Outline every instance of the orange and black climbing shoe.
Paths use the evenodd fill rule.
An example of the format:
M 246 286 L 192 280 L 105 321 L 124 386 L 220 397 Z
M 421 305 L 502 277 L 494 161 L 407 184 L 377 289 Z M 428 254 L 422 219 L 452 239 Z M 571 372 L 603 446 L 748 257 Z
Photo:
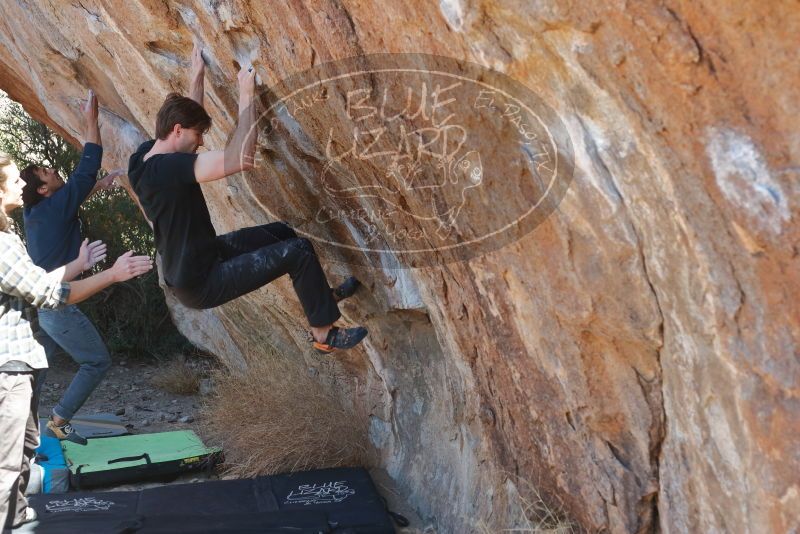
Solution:
M 347 298 L 353 295 L 361 285 L 360 281 L 352 275 L 336 288 L 333 291 L 334 299 L 338 302 Z
M 320 353 L 327 354 L 331 353 L 337 350 L 343 350 L 353 348 L 365 338 L 368 332 L 366 328 L 362 327 L 357 327 L 345 329 L 333 326 L 329 331 L 324 344 L 313 340 L 313 348 Z

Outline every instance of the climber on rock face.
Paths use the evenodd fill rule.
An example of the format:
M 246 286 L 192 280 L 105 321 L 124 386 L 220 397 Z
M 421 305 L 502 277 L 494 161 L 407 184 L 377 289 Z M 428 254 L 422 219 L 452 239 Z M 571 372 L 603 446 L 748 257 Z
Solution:
M 116 171 L 97 181 L 103 152 L 98 121 L 98 101 L 90 89 L 87 101 L 82 110 L 85 121 L 85 143 L 79 164 L 67 182 L 53 169 L 30 165 L 20 172 L 23 181 L 24 221 L 28 252 L 35 265 L 49 272 L 73 260 L 78 256 L 81 245 L 81 224 L 78 213 L 81 205 L 96 192 L 114 187 L 114 179 L 125 171 Z M 61 347 L 80 367 L 61 399 L 53 409 L 47 425 L 47 432 L 58 438 L 86 445 L 86 440 L 68 423 L 103 379 L 111 365 L 111 358 L 103 340 L 90 320 L 74 304 L 58 309 L 42 309 L 37 313 L 41 329 L 40 340 L 50 362 Z M 44 373 L 36 383 L 40 388 L 44 381 Z
M 200 185 L 253 168 L 257 132 L 255 127 L 255 68 L 242 67 L 238 75 L 239 103 L 239 124 L 224 150 L 196 152 L 203 144 L 203 136 L 211 125 L 211 118 L 203 107 L 205 65 L 200 46 L 196 43 L 193 51 L 189 98 L 173 93 L 168 95 L 156 117 L 156 139 L 143 143 L 131 157 L 128 171 L 132 188 L 154 230 L 157 250 L 162 255 L 164 280 L 180 301 L 187 307 L 201 309 L 213 308 L 261 287 L 283 275 L 289 274 L 311 327 L 313 348 L 325 353 L 354 347 L 368 334 L 364 327 L 340 328 L 332 324 L 340 318 L 337 301 L 352 295 L 361 284 L 352 276 L 336 289 L 330 288 L 311 242 L 300 237 L 286 224 L 278 222 L 243 229 L 222 235 L 216 235 Z

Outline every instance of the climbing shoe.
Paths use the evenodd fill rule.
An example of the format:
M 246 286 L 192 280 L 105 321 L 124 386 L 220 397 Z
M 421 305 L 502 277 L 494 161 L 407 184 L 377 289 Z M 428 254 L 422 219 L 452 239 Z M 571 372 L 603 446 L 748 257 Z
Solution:
M 319 353 L 328 354 L 338 350 L 343 350 L 353 348 L 365 338 L 368 332 L 366 328 L 362 327 L 357 327 L 344 329 L 337 327 L 332 327 L 327 335 L 325 343 L 313 342 L 313 346 Z
M 338 302 L 347 298 L 353 295 L 358 289 L 361 285 L 360 281 L 352 275 L 351 277 L 347 278 L 343 283 L 333 290 L 334 298 Z
M 62 425 L 56 425 L 51 416 L 48 421 L 46 427 L 47 433 L 50 437 L 54 437 L 60 440 L 66 440 L 81 445 L 87 445 L 88 442 L 86 438 L 80 435 L 72 426 L 68 421 Z

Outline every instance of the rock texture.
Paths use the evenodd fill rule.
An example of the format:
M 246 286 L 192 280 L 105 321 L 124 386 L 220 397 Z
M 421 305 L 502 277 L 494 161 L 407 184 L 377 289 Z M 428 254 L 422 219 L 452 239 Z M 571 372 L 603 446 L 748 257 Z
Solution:
M 528 499 L 533 485 L 550 504 L 559 503 L 578 525 L 592 532 L 788 532 L 800 529 L 800 222 L 800 136 L 796 125 L 800 95 L 800 63 L 797 58 L 800 12 L 797 2 L 654 1 L 564 2 L 553 0 L 454 0 L 374 3 L 355 0 L 225 1 L 4 0 L 0 28 L 0 86 L 33 115 L 78 142 L 78 103 L 89 86 L 100 96 L 107 167 L 122 165 L 138 142 L 153 134 L 155 114 L 166 92 L 185 89 L 192 39 L 200 36 L 208 48 L 207 105 L 215 125 L 205 140 L 210 148 L 222 147 L 236 115 L 235 66 L 255 60 L 263 80 L 282 78 L 324 61 L 375 52 L 423 52 L 466 59 L 498 70 L 525 84 L 557 111 L 568 128 L 575 152 L 575 178 L 558 210 L 535 230 L 501 249 L 467 261 L 396 271 L 379 264 L 354 269 L 370 290 L 344 306 L 346 318 L 368 325 L 371 333 L 363 349 L 345 356 L 339 371 L 351 375 L 353 401 L 369 419 L 370 435 L 383 463 L 424 518 L 435 522 L 442 532 L 466 532 L 487 524 L 493 531 L 516 525 L 518 495 Z M 182 313 L 183 331 L 234 364 L 269 342 L 294 356 L 305 346 L 301 311 L 288 282 L 282 281 L 198 318 Z M 271 186 L 256 172 L 204 187 L 218 232 L 268 221 L 262 203 L 303 202 L 278 185 L 266 196 Z M 302 139 L 289 136 L 281 150 L 303 151 Z M 327 265 L 334 278 L 345 275 L 346 265 Z

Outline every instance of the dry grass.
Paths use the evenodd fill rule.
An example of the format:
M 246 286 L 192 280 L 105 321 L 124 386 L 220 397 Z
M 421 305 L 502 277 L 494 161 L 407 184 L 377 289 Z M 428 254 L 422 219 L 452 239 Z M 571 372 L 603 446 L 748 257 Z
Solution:
M 554 508 L 546 503 L 539 492 L 530 482 L 518 478 L 518 483 L 523 486 L 528 498 L 519 496 L 517 504 L 521 513 L 521 518 L 515 525 L 497 529 L 491 529 L 484 522 L 478 523 L 478 530 L 481 534 L 510 533 L 545 534 L 576 534 L 581 531 L 566 515 L 560 507 Z
M 363 465 L 367 456 L 366 425 L 359 423 L 354 413 L 342 405 L 334 391 L 335 385 L 310 375 L 300 355 L 280 355 L 272 353 L 249 358 L 247 371 L 241 375 L 223 369 L 214 375 L 215 394 L 206 407 L 203 416 L 213 440 L 221 443 L 225 452 L 227 474 L 237 478 L 327 467 Z
M 184 357 L 181 356 L 176 358 L 169 363 L 162 367 L 157 375 L 153 377 L 152 382 L 155 386 L 170 393 L 181 395 L 192 395 L 198 392 L 201 378 L 200 373 L 188 365 Z

